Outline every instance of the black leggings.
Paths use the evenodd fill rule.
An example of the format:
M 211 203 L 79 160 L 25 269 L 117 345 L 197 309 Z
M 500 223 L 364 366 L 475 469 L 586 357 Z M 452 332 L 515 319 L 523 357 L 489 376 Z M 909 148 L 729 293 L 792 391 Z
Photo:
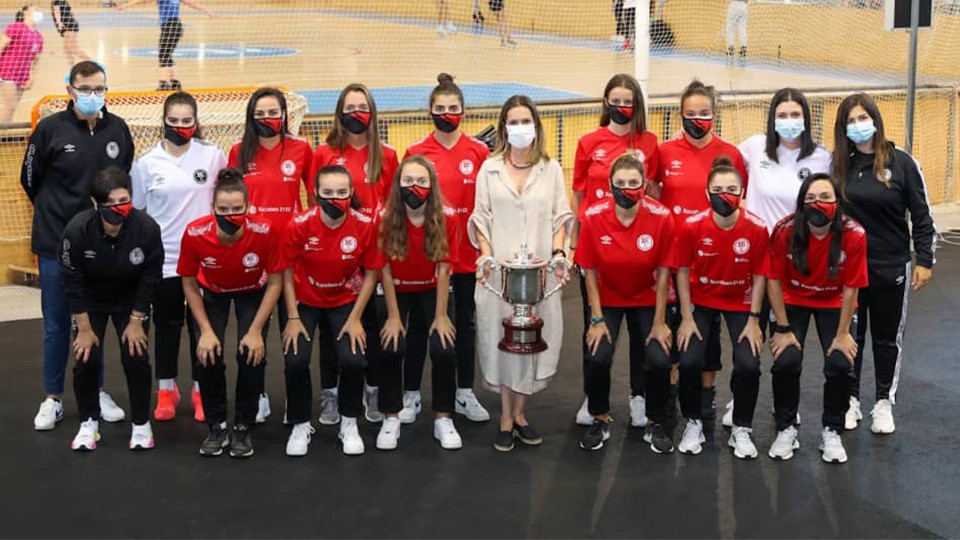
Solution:
M 161 68 L 174 66 L 173 54 L 183 34 L 183 26 L 179 18 L 174 17 L 165 21 L 162 25 L 158 45 L 158 55 L 159 65 Z
M 734 426 L 751 427 L 759 389 L 760 369 L 760 357 L 753 352 L 748 340 L 737 341 L 749 319 L 749 312 L 722 311 L 694 305 L 693 314 L 694 320 L 702 335 L 708 336 L 716 330 L 715 326 L 721 315 L 726 321 L 733 347 L 733 360 L 734 368 L 731 381 L 734 398 Z M 680 369 L 679 394 L 682 415 L 688 419 L 701 419 L 701 376 L 703 372 L 709 337 L 704 340 L 693 335 L 686 350 L 679 353 Z
M 330 343 L 333 347 L 334 355 L 333 359 L 325 359 L 321 340 L 321 368 L 325 361 L 335 363 L 338 368 L 338 378 L 333 379 L 339 381 L 338 402 L 339 413 L 348 418 L 357 418 L 362 410 L 362 398 L 366 360 L 362 351 L 352 352 L 349 335 L 344 335 L 340 340 L 336 340 L 336 336 L 347 320 L 354 306 L 353 302 L 345 305 L 333 308 L 319 308 L 300 303 L 298 307 L 299 315 L 310 339 L 298 338 L 296 353 L 292 345 L 285 355 L 285 374 L 287 394 L 287 420 L 293 424 L 308 422 L 311 416 L 312 399 L 312 384 L 310 370 L 313 337 L 319 328 L 320 336 L 330 336 Z M 367 332 L 367 342 L 368 352 L 372 342 L 379 342 L 379 330 L 374 334 Z
M 258 400 L 266 364 L 266 358 L 256 367 L 247 363 L 247 354 L 239 352 L 238 344 L 249 330 L 263 299 L 263 290 L 244 294 L 228 293 L 215 293 L 204 288 L 202 290 L 205 312 L 216 335 L 221 344 L 221 354 L 217 355 L 212 363 L 198 368 L 202 402 L 207 422 L 211 426 L 225 422 L 227 418 L 227 397 L 224 352 L 234 350 L 238 366 L 238 373 L 236 387 L 236 408 L 235 423 L 250 426 L 254 424 L 258 410 Z M 232 301 L 237 322 L 237 346 L 230 346 L 225 341 L 225 332 L 229 316 Z M 266 343 L 268 334 L 269 324 L 264 324 L 262 336 Z M 199 327 L 195 331 L 195 339 L 199 340 Z
M 852 368 L 851 364 L 842 352 L 836 351 L 828 355 L 827 351 L 836 335 L 841 309 L 816 309 L 787 305 L 786 309 L 790 328 L 802 346 L 808 330 L 810 318 L 813 317 L 824 357 L 824 375 L 822 423 L 824 427 L 828 427 L 840 432 L 843 428 L 845 411 L 847 410 Z M 777 430 L 782 430 L 794 424 L 800 399 L 800 380 L 802 368 L 803 351 L 794 347 L 788 347 L 773 363 L 771 370 L 773 382 L 774 408 Z M 856 329 L 851 327 L 851 332 L 856 336 Z
M 631 339 L 629 343 L 630 383 L 631 397 L 644 395 L 645 391 L 644 348 L 643 341 L 647 335 L 645 334 L 639 339 Z M 583 345 L 582 350 L 585 359 L 588 355 L 588 350 L 586 346 L 586 333 L 591 321 L 591 309 L 589 305 L 585 283 L 585 278 L 582 274 L 579 280 L 583 311 L 583 333 L 581 341 Z M 628 329 L 633 337 L 633 328 L 631 328 L 631 317 L 627 316 Z M 584 383 L 584 394 L 589 395 L 585 378 Z M 458 341 L 459 339 L 459 328 L 458 330 Z
M 906 319 L 908 286 L 912 278 L 910 265 L 887 268 L 870 268 L 870 286 L 859 290 L 857 315 L 857 331 L 855 335 L 858 346 L 858 353 L 855 359 L 854 377 L 851 387 L 851 395 L 859 399 L 860 395 L 860 379 L 868 323 L 871 333 L 876 385 L 875 396 L 876 400 L 887 399 L 895 401 L 900 364 L 902 359 L 902 342 Z
M 129 322 L 129 316 L 132 306 L 119 306 L 116 312 L 87 312 L 91 327 L 100 343 L 90 351 L 90 359 L 85 364 L 75 360 L 73 372 L 73 385 L 81 421 L 89 419 L 99 420 L 100 416 L 99 394 L 101 362 L 95 360 L 102 352 L 108 319 L 112 319 L 120 346 L 121 361 L 126 378 L 130 401 L 131 417 L 134 424 L 141 425 L 149 422 L 149 410 L 151 395 L 151 375 L 148 354 L 136 357 L 130 355 L 128 345 L 121 342 L 121 337 Z M 148 331 L 149 327 L 145 324 L 144 331 Z M 76 334 L 76 326 L 74 322 L 74 337 Z
M 366 384 L 372 387 L 378 387 L 379 363 L 382 355 L 379 336 L 382 326 L 378 313 L 378 306 L 384 306 L 384 296 L 374 295 L 370 300 L 361 316 L 361 321 L 367 337 L 366 362 L 367 367 L 364 376 Z M 337 352 L 336 338 L 342 324 L 327 331 L 321 326 L 319 340 L 320 368 L 320 377 L 321 389 L 327 390 L 337 387 L 340 374 L 340 365 L 337 361 Z M 385 307 L 381 310 L 385 314 Z
M 643 344 L 652 329 L 655 307 L 603 307 L 602 312 L 611 335 L 611 341 L 602 338 L 595 355 L 586 350 L 583 363 L 584 385 L 588 398 L 588 411 L 594 416 L 608 413 L 610 409 L 609 396 L 611 381 L 610 373 L 617 339 L 623 318 L 627 319 L 630 343 L 643 347 L 644 357 L 646 404 L 646 415 L 655 423 L 664 423 L 667 419 L 671 361 L 669 354 L 663 350 L 659 342 L 653 341 L 646 345 Z
M 457 357 L 455 344 L 443 349 L 438 334 L 434 333 L 431 337 L 424 334 L 415 339 L 423 339 L 423 348 L 428 342 L 432 366 L 431 377 L 433 396 L 432 404 L 434 413 L 453 413 L 456 393 L 456 369 Z M 379 404 L 381 412 L 389 414 L 399 413 L 402 408 L 402 396 L 405 356 L 410 349 L 414 339 L 408 331 L 407 337 L 400 335 L 397 350 L 384 349 L 379 378 L 380 384 Z M 402 322 L 412 318 L 415 312 L 422 321 L 433 321 L 436 309 L 437 293 L 435 289 L 421 292 L 397 293 L 398 306 Z M 382 313 L 381 319 L 386 321 L 386 314 Z
M 163 279 L 157 290 L 152 304 L 153 312 L 152 316 L 155 329 L 155 374 L 157 379 L 176 379 L 178 375 L 178 363 L 182 329 L 186 321 L 188 328 L 188 339 L 190 343 L 190 352 L 193 381 L 199 380 L 196 352 L 195 321 L 186 306 L 181 277 Z
M 474 296 L 476 284 L 475 273 L 459 273 L 452 276 L 453 292 L 451 300 L 454 311 L 453 320 L 456 330 L 456 386 L 460 389 L 473 389 L 475 377 L 475 305 Z M 427 334 L 433 313 L 425 321 L 419 310 L 412 310 L 409 315 L 407 330 L 407 351 L 404 362 L 404 391 L 420 391 L 422 376 L 427 350 Z

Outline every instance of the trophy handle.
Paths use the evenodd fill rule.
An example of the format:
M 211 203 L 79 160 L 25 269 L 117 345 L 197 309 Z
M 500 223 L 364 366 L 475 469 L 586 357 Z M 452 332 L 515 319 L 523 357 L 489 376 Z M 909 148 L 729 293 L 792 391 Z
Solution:
M 477 269 L 478 276 L 482 275 L 485 267 L 489 265 L 491 278 L 496 272 L 502 271 L 501 266 L 493 257 L 485 257 L 478 262 Z M 482 282 L 483 287 L 501 299 L 505 296 L 503 292 L 505 280 L 501 278 L 500 291 L 490 285 L 488 279 L 483 279 Z
M 563 267 L 564 275 L 557 285 L 546 293 L 543 297 L 544 300 L 563 288 L 570 275 L 570 265 L 566 258 L 559 257 L 550 261 L 546 268 L 550 273 L 554 272 L 557 266 Z

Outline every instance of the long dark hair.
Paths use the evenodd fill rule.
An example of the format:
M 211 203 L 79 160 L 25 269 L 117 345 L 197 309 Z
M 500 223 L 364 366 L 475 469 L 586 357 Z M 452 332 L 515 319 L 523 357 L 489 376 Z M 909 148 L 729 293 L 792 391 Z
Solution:
M 778 164 L 777 150 L 780 144 L 780 138 L 775 129 L 776 109 L 782 102 L 795 102 L 801 107 L 803 116 L 804 130 L 800 137 L 800 150 L 798 161 L 812 155 L 817 146 L 812 137 L 811 130 L 811 114 L 809 104 L 803 93 L 799 90 L 789 87 L 778 90 L 774 95 L 770 104 L 767 119 L 765 152 L 768 158 Z
M 195 130 L 193 136 L 196 139 L 202 139 L 202 133 L 198 115 L 198 108 L 196 99 L 189 93 L 182 91 L 177 91 L 167 96 L 163 105 L 163 110 L 164 122 L 166 122 L 166 117 L 171 107 L 178 105 L 185 105 L 191 108 L 193 113 Z
M 247 105 L 244 133 L 240 145 L 238 160 L 238 166 L 240 170 L 246 172 L 250 163 L 254 161 L 256 153 L 259 147 L 259 137 L 255 130 L 255 110 L 257 102 L 264 97 L 273 97 L 277 99 L 282 113 L 282 124 L 280 132 L 281 139 L 280 144 L 284 144 L 284 138 L 288 133 L 287 102 L 282 91 L 276 88 L 265 87 L 257 90 L 251 95 Z
M 883 120 L 876 102 L 868 95 L 864 93 L 855 93 L 844 99 L 838 107 L 834 130 L 834 148 L 832 156 L 832 175 L 839 180 L 841 190 L 838 195 L 845 194 L 845 188 L 853 151 L 856 147 L 847 137 L 846 129 L 848 116 L 851 110 L 857 106 L 861 106 L 873 121 L 876 131 L 872 141 L 874 156 L 873 172 L 876 179 L 882 183 L 888 188 L 891 186 L 890 180 L 885 178 L 884 172 L 893 156 L 889 143 L 886 139 Z
M 804 275 L 810 275 L 809 262 L 807 257 L 809 249 L 810 233 L 807 219 L 804 212 L 805 198 L 812 184 L 818 181 L 828 181 L 834 189 L 838 202 L 834 218 L 830 224 L 831 241 L 828 262 L 828 276 L 832 279 L 836 278 L 839 272 L 840 258 L 844 228 L 848 219 L 844 214 L 839 203 L 840 187 L 836 179 L 825 173 L 817 173 L 808 176 L 801 184 L 796 203 L 797 210 L 791 219 L 784 219 L 777 227 L 782 227 L 789 223 L 793 223 L 792 239 L 789 252 L 792 257 L 793 264 L 797 271 Z
M 333 126 L 325 140 L 328 145 L 341 151 L 346 148 L 348 131 L 343 124 L 340 115 L 342 113 L 347 95 L 353 92 L 362 93 L 367 101 L 370 113 L 370 120 L 368 128 L 365 132 L 368 148 L 367 171 L 366 183 L 375 184 L 380 181 L 383 171 L 383 150 L 379 132 L 378 117 L 376 105 L 371 93 L 365 85 L 358 83 L 353 83 L 346 86 L 339 95 L 333 117 Z
M 391 260 L 402 260 L 407 259 L 409 246 L 408 221 L 406 215 L 406 206 L 402 199 L 400 182 L 404 168 L 411 164 L 419 164 L 428 171 L 431 192 L 425 203 L 425 228 L 424 251 L 429 261 L 438 262 L 447 257 L 451 246 L 447 246 L 447 239 L 442 194 L 436 172 L 431 162 L 422 155 L 413 155 L 404 159 L 395 173 L 383 216 L 380 235 L 382 253 Z
M 647 131 L 646 118 L 646 107 L 644 97 L 639 83 L 636 78 L 629 74 L 621 73 L 613 76 L 608 82 L 604 90 L 604 101 L 608 100 L 610 92 L 617 88 L 623 88 L 632 92 L 633 96 L 632 105 L 634 108 L 634 116 L 630 123 L 631 144 L 633 136 Z M 602 110 L 600 118 L 600 126 L 604 127 L 609 125 L 611 121 L 609 113 L 605 105 Z

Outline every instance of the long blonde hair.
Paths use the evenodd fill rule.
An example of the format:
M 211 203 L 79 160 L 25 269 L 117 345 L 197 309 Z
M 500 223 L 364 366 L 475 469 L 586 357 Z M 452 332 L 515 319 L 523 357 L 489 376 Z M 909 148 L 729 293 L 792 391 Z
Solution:
M 550 159 L 545 147 L 546 146 L 541 118 L 534 103 L 527 95 L 514 95 L 506 100 L 500 112 L 497 128 L 497 135 L 496 144 L 492 156 L 506 156 L 510 149 L 506 128 L 506 120 L 508 112 L 516 107 L 524 107 L 531 111 L 535 127 L 536 137 L 533 143 L 531 154 L 528 160 L 528 164 L 535 164 Z

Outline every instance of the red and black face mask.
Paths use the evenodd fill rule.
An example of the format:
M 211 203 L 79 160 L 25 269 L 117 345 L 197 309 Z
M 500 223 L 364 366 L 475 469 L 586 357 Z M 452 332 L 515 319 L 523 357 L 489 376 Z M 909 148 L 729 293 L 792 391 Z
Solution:
M 816 227 L 823 227 L 833 221 L 836 215 L 838 204 L 836 201 L 831 202 L 815 201 L 814 202 L 805 204 L 803 210 L 804 216 L 810 224 Z
M 703 139 L 706 135 L 710 133 L 713 127 L 714 121 L 713 117 L 707 118 L 702 118 L 698 117 L 694 118 L 688 118 L 684 117 L 682 121 L 684 131 L 692 138 L 696 140 Z
M 615 123 L 621 125 L 625 125 L 632 121 L 635 111 L 634 106 L 615 105 L 607 104 L 607 111 L 611 120 Z
M 283 126 L 283 117 L 277 118 L 260 118 L 255 121 L 254 125 L 257 135 L 261 137 L 268 138 L 275 137 L 281 133 Z
M 173 126 L 164 123 L 164 138 L 177 146 L 181 146 L 187 144 L 193 137 L 196 131 L 196 126 L 185 127 Z
M 119 225 L 123 223 L 129 215 L 133 207 L 131 202 L 127 202 L 108 206 L 102 205 L 98 206 L 98 212 L 101 218 L 106 222 L 113 225 Z
M 456 131 L 459 127 L 464 114 L 462 113 L 455 114 L 451 113 L 433 114 L 432 112 L 431 116 L 436 129 L 445 133 L 450 133 Z
M 246 213 L 242 214 L 232 214 L 226 215 L 216 214 L 216 219 L 218 227 L 226 234 L 229 236 L 236 234 L 240 229 L 244 222 Z
M 623 188 L 615 186 L 611 186 L 611 192 L 615 202 L 619 206 L 625 209 L 629 209 L 636 205 L 644 195 L 644 187 L 634 188 Z
M 346 129 L 350 132 L 356 134 L 364 133 L 368 129 L 371 119 L 371 112 L 356 110 L 348 113 L 341 113 L 340 116 L 341 121 Z
M 709 196 L 712 210 L 722 217 L 727 217 L 733 214 L 740 206 L 741 195 L 729 193 L 710 193 Z
M 431 188 L 418 185 L 402 186 L 400 195 L 406 205 L 414 210 L 419 209 L 425 203 L 431 192 Z
M 351 201 L 351 197 L 343 198 L 329 198 L 317 197 L 318 203 L 323 211 L 332 219 L 336 220 L 342 217 L 350 206 Z

